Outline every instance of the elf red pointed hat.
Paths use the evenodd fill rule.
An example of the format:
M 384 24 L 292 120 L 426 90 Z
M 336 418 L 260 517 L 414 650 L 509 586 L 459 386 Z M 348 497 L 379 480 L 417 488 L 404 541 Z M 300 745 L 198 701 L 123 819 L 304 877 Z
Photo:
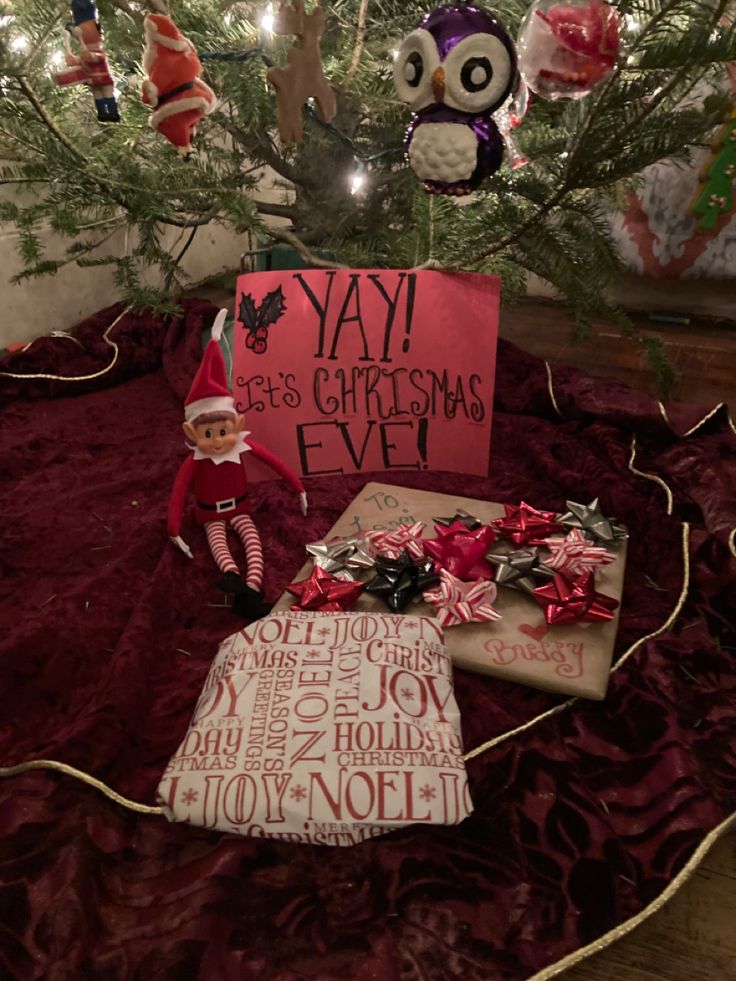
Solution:
M 219 412 L 236 413 L 234 400 L 229 389 L 226 368 L 219 342 L 227 315 L 227 309 L 222 309 L 218 314 L 211 331 L 211 338 L 207 345 L 199 368 L 193 381 L 185 402 L 185 419 L 189 422 L 206 413 Z

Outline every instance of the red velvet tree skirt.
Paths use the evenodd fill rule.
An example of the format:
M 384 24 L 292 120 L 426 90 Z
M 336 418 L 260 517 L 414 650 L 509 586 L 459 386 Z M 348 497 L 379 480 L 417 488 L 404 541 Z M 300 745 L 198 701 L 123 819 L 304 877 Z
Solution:
M 353 848 L 331 849 L 231 837 L 167 823 L 160 815 L 140 813 L 63 773 L 34 769 L 0 779 L 0 976 L 12 978 L 302 981 L 518 980 L 534 976 L 588 945 L 616 937 L 686 873 L 736 808 L 734 612 L 736 441 L 726 410 L 668 410 L 616 383 L 557 368 L 550 379 L 544 363 L 504 343 L 500 344 L 491 478 L 393 472 L 310 482 L 310 516 L 301 519 L 296 498 L 279 482 L 257 484 L 251 492 L 268 562 L 266 593 L 275 598 L 303 561 L 303 543 L 321 537 L 368 478 L 478 497 L 561 509 L 568 498 L 586 502 L 599 495 L 605 510 L 627 524 L 632 534 L 615 669 L 605 703 L 574 703 L 492 678 L 456 673 L 475 814 L 456 829 L 414 827 Z M 190 523 L 182 532 L 196 553 L 190 562 L 167 542 L 164 511 L 182 448 L 182 401 L 199 359 L 201 332 L 216 310 L 193 300 L 173 322 L 124 315 L 104 341 L 102 334 L 122 309 L 112 307 L 80 325 L 76 338 L 46 338 L 0 364 L 4 372 L 94 376 L 74 383 L 0 376 L 0 500 L 2 511 L 0 646 L 0 766 L 44 758 L 76 766 L 134 801 L 150 805 L 165 763 L 180 742 L 218 642 L 239 626 L 223 603 L 203 533 Z

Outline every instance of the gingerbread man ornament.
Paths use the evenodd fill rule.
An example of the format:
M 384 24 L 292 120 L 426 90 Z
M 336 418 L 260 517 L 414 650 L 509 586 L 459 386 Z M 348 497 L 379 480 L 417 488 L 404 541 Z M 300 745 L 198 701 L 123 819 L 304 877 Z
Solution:
M 303 136 L 302 106 L 310 98 L 314 98 L 321 120 L 326 123 L 334 118 L 336 111 L 336 97 L 323 75 L 320 51 L 320 39 L 324 31 L 325 11 L 316 5 L 310 14 L 305 13 L 303 0 L 292 0 L 291 4 L 285 3 L 281 4 L 274 23 L 274 32 L 280 36 L 294 35 L 297 39 L 295 45 L 288 51 L 286 68 L 273 67 L 268 70 L 267 77 L 276 90 L 278 109 L 278 127 L 281 140 L 285 143 L 301 143 Z

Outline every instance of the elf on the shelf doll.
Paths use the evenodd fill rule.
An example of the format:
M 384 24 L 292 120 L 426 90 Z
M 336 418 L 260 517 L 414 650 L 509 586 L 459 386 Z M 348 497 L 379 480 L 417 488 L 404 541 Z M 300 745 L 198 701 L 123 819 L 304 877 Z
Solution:
M 185 403 L 184 433 L 194 452 L 182 463 L 176 478 L 169 504 L 167 527 L 171 541 L 192 559 L 192 552 L 179 535 L 189 485 L 194 480 L 196 498 L 195 521 L 204 527 L 213 559 L 223 575 L 218 585 L 226 592 L 234 594 L 233 611 L 250 619 L 256 619 L 269 609 L 263 602 L 262 589 L 264 565 L 260 537 L 250 514 L 247 495 L 246 457 L 249 453 L 269 466 L 299 494 L 302 513 L 307 513 L 307 497 L 301 480 L 279 459 L 262 446 L 244 438 L 250 434 L 243 431 L 243 416 L 236 412 L 235 403 L 228 386 L 225 363 L 219 343 L 227 312 L 221 309 L 213 325 L 211 337 Z M 242 540 L 246 555 L 246 577 L 242 578 L 228 546 L 226 532 L 228 526 L 232 527 Z

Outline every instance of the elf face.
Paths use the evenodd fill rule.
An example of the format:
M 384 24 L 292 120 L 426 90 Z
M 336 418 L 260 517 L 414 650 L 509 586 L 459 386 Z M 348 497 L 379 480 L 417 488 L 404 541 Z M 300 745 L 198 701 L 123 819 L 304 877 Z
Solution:
M 242 429 L 243 417 L 239 415 L 224 415 L 216 419 L 197 420 L 193 423 L 184 423 L 184 431 L 189 440 L 194 443 L 201 453 L 210 456 L 218 456 L 229 452 L 237 443 L 238 435 Z

